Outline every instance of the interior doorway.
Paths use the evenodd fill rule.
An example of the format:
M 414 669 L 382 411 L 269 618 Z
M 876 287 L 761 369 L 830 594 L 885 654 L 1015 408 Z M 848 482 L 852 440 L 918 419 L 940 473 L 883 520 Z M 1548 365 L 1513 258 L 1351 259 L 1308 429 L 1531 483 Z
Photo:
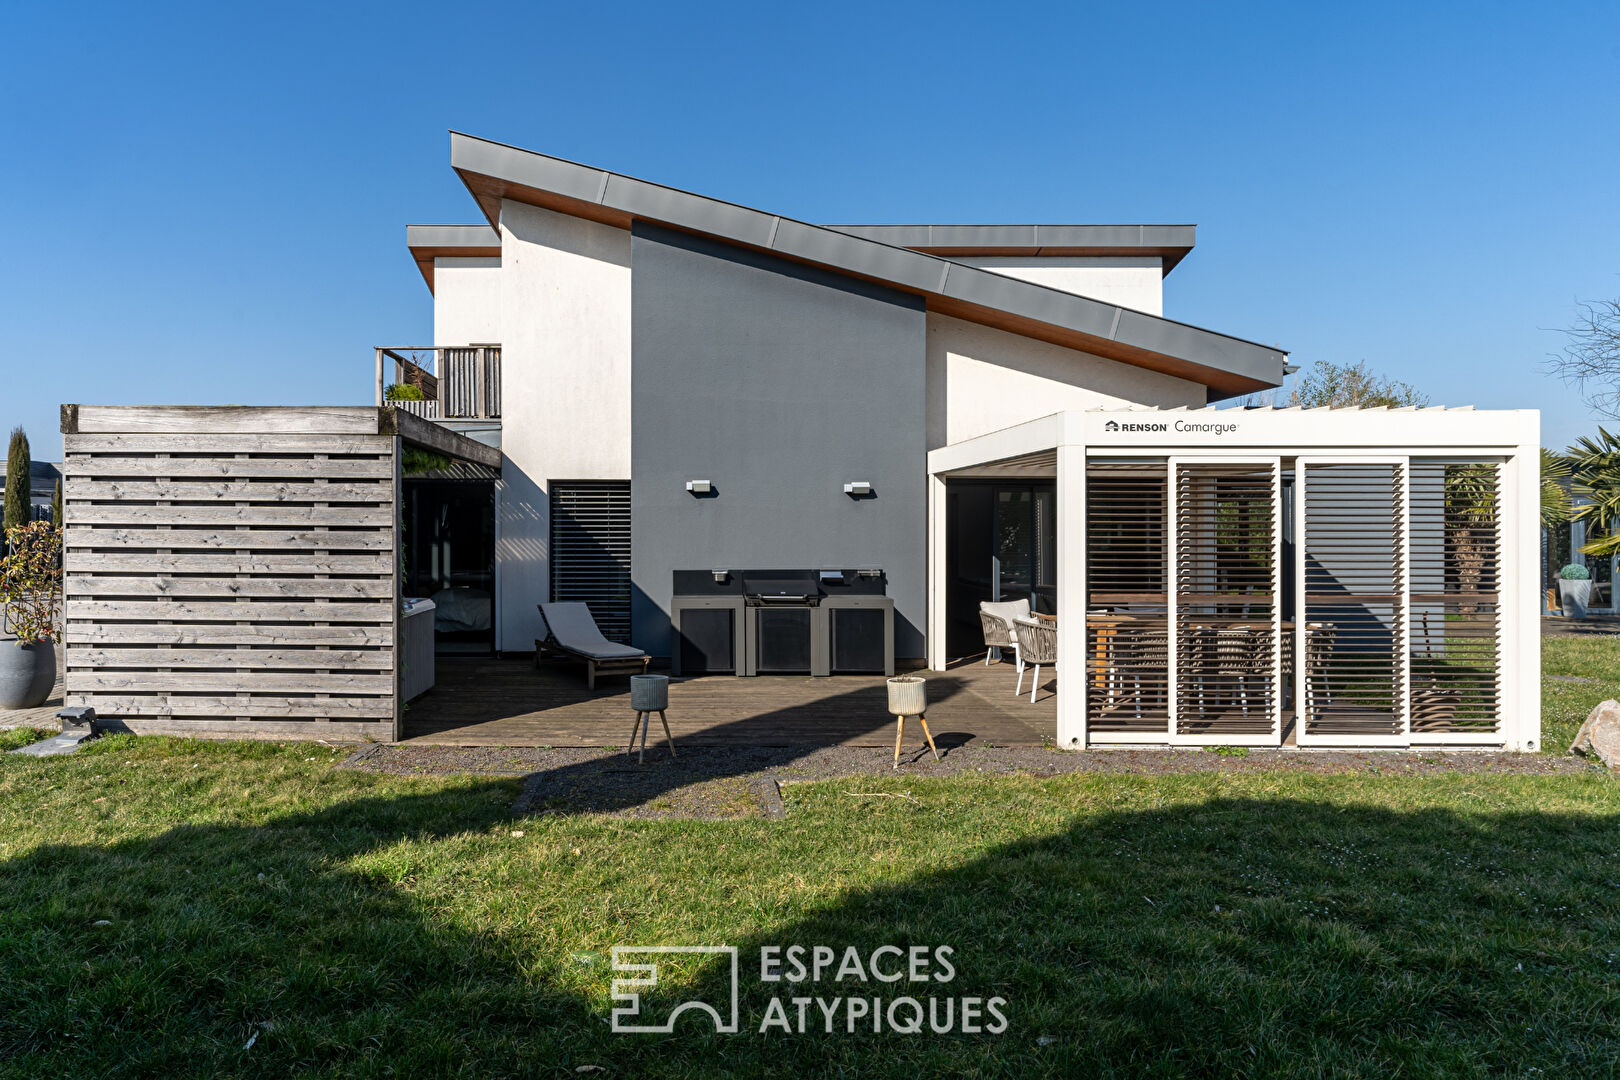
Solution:
M 494 651 L 494 571 L 495 563 L 494 508 L 494 482 L 486 480 L 416 480 L 406 476 L 403 485 L 403 582 L 406 595 L 433 599 L 436 651 L 442 655 L 491 655 Z
M 1054 481 L 1008 481 L 966 479 L 947 481 L 946 559 L 947 563 L 947 654 L 955 658 L 983 651 L 983 635 L 978 613 L 979 603 L 1028 599 L 1033 610 L 1055 615 L 1057 596 L 1056 555 L 1056 485 Z

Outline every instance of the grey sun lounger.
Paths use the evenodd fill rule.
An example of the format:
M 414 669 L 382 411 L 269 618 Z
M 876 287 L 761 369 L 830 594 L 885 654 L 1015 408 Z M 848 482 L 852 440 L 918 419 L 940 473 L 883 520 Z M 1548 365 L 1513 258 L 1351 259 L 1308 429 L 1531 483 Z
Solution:
M 610 641 L 601 634 L 586 604 L 581 602 L 539 603 L 545 637 L 536 641 L 536 666 L 544 652 L 556 652 L 584 661 L 587 667 L 587 689 L 594 689 L 597 674 L 617 672 L 641 673 L 646 671 L 650 658 L 645 652 L 632 646 Z

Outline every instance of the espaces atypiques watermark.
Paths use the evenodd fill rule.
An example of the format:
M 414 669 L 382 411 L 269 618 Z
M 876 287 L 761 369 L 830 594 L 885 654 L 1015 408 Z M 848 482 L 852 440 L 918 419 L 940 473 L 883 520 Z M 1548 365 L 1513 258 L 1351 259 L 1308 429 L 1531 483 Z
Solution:
M 1001 996 L 957 995 L 939 992 L 958 977 L 952 946 L 880 946 L 865 954 L 853 945 L 840 950 L 827 945 L 760 946 L 757 971 L 761 984 L 793 989 L 769 997 L 756 1031 L 801 1034 L 818 1030 L 827 1034 L 1001 1034 L 1008 1029 L 1007 999 Z M 734 1034 L 741 1028 L 738 1004 L 739 952 L 735 946 L 621 946 L 613 948 L 613 970 L 637 977 L 612 980 L 612 995 L 617 1005 L 610 1024 L 615 1032 L 672 1032 L 677 1015 L 688 1010 L 711 1016 L 717 1032 Z M 642 1016 L 639 991 L 658 986 L 660 963 L 646 962 L 652 956 L 668 964 L 672 954 L 719 954 L 729 960 L 729 1001 L 686 1000 L 667 1011 L 661 1024 Z

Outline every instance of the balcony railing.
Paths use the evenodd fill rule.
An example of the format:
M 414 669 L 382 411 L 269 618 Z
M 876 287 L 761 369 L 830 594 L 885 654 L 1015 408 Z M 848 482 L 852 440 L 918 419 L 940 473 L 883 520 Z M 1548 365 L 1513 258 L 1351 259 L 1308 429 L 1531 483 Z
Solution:
M 501 348 L 498 344 L 430 347 L 377 347 L 376 352 L 376 393 L 379 406 L 385 401 L 427 419 L 495 419 L 501 417 Z M 421 391 L 423 400 L 387 396 L 389 386 L 413 386 Z

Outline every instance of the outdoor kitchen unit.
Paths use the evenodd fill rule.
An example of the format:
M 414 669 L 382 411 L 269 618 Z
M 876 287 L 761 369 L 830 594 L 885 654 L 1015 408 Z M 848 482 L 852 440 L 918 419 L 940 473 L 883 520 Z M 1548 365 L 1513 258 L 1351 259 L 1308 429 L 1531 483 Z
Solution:
M 747 674 L 829 674 L 826 643 L 816 631 L 821 620 L 815 618 L 821 599 L 816 571 L 809 570 L 752 570 L 742 573 L 746 623 L 745 638 L 748 655 Z
M 671 614 L 675 632 L 671 661 L 676 675 L 720 674 L 769 675 L 893 674 L 893 600 L 886 595 L 886 577 L 880 569 L 805 570 L 755 570 L 675 571 Z

